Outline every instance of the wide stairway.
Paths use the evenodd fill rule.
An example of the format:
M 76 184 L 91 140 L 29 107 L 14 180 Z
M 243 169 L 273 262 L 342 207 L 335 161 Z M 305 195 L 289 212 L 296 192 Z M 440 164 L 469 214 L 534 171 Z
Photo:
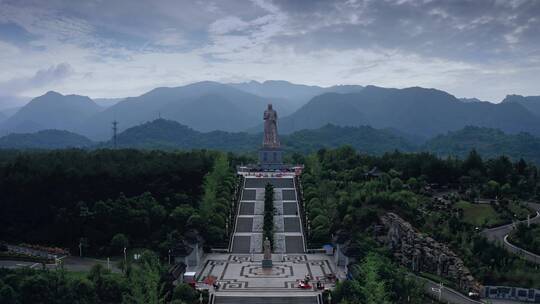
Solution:
M 318 299 L 316 296 L 308 297 L 307 296 L 299 297 L 290 296 L 286 297 L 281 296 L 267 297 L 245 296 L 216 296 L 214 303 L 217 304 L 318 304 Z
M 319 304 L 319 293 L 312 290 L 301 290 L 296 285 L 298 280 L 303 278 L 308 273 L 320 276 L 328 269 L 325 263 L 318 261 L 310 261 L 306 254 L 305 243 L 294 176 L 281 177 L 247 176 L 244 180 L 232 241 L 229 247 L 230 255 L 225 259 L 212 261 L 212 267 L 208 271 L 216 274 L 222 284 L 220 290 L 214 293 L 213 304 Z M 265 187 L 268 183 L 274 186 L 274 242 L 272 250 L 273 269 L 267 270 L 262 269 L 261 263 L 263 247 L 263 224 Z
M 267 178 L 247 177 L 244 182 L 241 199 L 236 220 L 235 231 L 230 249 L 232 253 L 262 253 L 262 233 L 264 206 L 264 193 L 266 184 L 272 184 L 274 187 L 274 206 L 275 210 L 274 223 L 274 240 L 273 253 L 282 254 L 305 253 L 305 244 L 294 178 L 290 177 L 275 178 Z

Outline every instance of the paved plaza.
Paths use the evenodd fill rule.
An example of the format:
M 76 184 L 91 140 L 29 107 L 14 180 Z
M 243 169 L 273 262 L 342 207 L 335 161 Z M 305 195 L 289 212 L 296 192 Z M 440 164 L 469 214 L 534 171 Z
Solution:
M 220 291 L 230 291 L 245 292 L 262 290 L 267 291 L 301 291 L 298 287 L 298 282 L 308 276 L 315 282 L 319 280 L 328 287 L 332 287 L 333 283 L 328 278 L 328 276 L 335 273 L 335 267 L 332 258 L 322 254 L 273 254 L 273 267 L 270 269 L 262 269 L 262 254 L 247 255 L 237 254 L 208 254 L 204 262 L 201 271 L 198 272 L 198 281 L 202 280 L 208 276 L 215 276 L 220 284 Z

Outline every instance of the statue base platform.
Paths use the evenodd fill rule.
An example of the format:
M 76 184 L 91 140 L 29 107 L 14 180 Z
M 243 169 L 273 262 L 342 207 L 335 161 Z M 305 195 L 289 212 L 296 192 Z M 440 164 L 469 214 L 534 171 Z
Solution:
M 271 268 L 273 267 L 273 263 L 271 259 L 263 259 L 262 262 L 262 267 L 265 268 Z
M 279 148 L 262 147 L 259 151 L 259 164 L 263 170 L 278 170 L 284 168 L 283 159 L 283 151 Z

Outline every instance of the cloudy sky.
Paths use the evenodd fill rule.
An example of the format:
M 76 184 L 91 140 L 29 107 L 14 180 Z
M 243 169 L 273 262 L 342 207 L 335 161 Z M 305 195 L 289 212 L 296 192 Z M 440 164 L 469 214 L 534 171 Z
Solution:
M 346 1 L 288 0 L 229 0 L 225 1 L 167 0 L 150 1 L 134 0 L 0 0 L 0 96 L 35 96 L 50 90 L 87 95 L 93 97 L 121 97 L 137 95 L 157 86 L 176 86 L 203 80 L 230 82 L 277 79 L 300 83 L 327 86 L 337 84 L 371 84 L 389 87 L 423 86 L 443 89 L 459 97 L 473 97 L 498 102 L 507 94 L 540 95 L 540 0 L 455 0 L 441 1 L 419 0 L 350 0 Z

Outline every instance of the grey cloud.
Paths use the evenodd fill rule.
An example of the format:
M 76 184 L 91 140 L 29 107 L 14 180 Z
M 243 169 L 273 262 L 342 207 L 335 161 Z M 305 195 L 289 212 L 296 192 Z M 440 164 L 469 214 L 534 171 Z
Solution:
M 520 2 L 477 0 L 463 1 L 355 1 L 303 1 L 276 1 L 282 10 L 290 14 L 293 28 L 301 34 L 278 37 L 275 42 L 282 41 L 293 44 L 304 51 L 321 47 L 330 48 L 353 49 L 359 47 L 380 47 L 405 50 L 424 55 L 467 61 L 488 62 L 495 59 L 521 58 L 526 54 L 538 49 L 540 42 L 540 1 L 533 0 Z M 357 19 L 346 18 L 355 15 Z M 363 19 L 370 22 L 357 22 Z M 330 23 L 324 27 L 325 22 Z
M 15 95 L 28 90 L 39 88 L 58 83 L 64 80 L 73 74 L 73 68 L 67 63 L 62 63 L 39 70 L 33 75 L 28 77 L 23 77 L 17 78 L 0 83 L 0 91 L 5 95 Z
M 109 75 L 129 75 L 123 85 L 114 85 L 115 89 L 130 95 L 136 81 L 143 84 L 187 82 L 214 77 L 251 77 L 260 80 L 279 77 L 293 81 L 324 85 L 379 80 L 379 85 L 447 85 L 462 92 L 491 92 L 491 87 L 471 88 L 471 78 L 479 81 L 492 76 L 491 85 L 500 79 L 513 78 L 511 83 L 515 89 L 536 93 L 538 78 L 526 69 L 540 69 L 540 1 L 534 0 L 335 0 L 161 0 L 70 1 L 66 0 L 0 0 L 0 22 L 7 20 L 35 37 L 43 37 L 27 43 L 35 48 L 42 47 L 41 52 L 21 48 L 22 55 L 34 60 L 36 70 L 42 63 L 43 53 L 65 51 L 66 59 L 83 72 L 94 75 L 93 90 L 110 90 Z M 0 84 L 0 89 L 17 92 L 69 78 L 71 67 L 55 66 L 41 71 L 30 77 L 19 77 L 26 71 L 7 59 L 2 62 L 18 78 Z M 64 84 L 70 91 L 87 90 L 89 86 L 67 80 Z M 4 36 L 19 30 L 15 25 L 4 30 Z M 284 66 L 298 69 L 288 73 L 280 74 Z M 411 80 L 411 76 L 421 73 L 422 69 L 434 74 L 423 74 Z M 404 67 L 411 71 L 405 77 L 400 68 Z M 451 84 L 462 81 L 464 86 Z

